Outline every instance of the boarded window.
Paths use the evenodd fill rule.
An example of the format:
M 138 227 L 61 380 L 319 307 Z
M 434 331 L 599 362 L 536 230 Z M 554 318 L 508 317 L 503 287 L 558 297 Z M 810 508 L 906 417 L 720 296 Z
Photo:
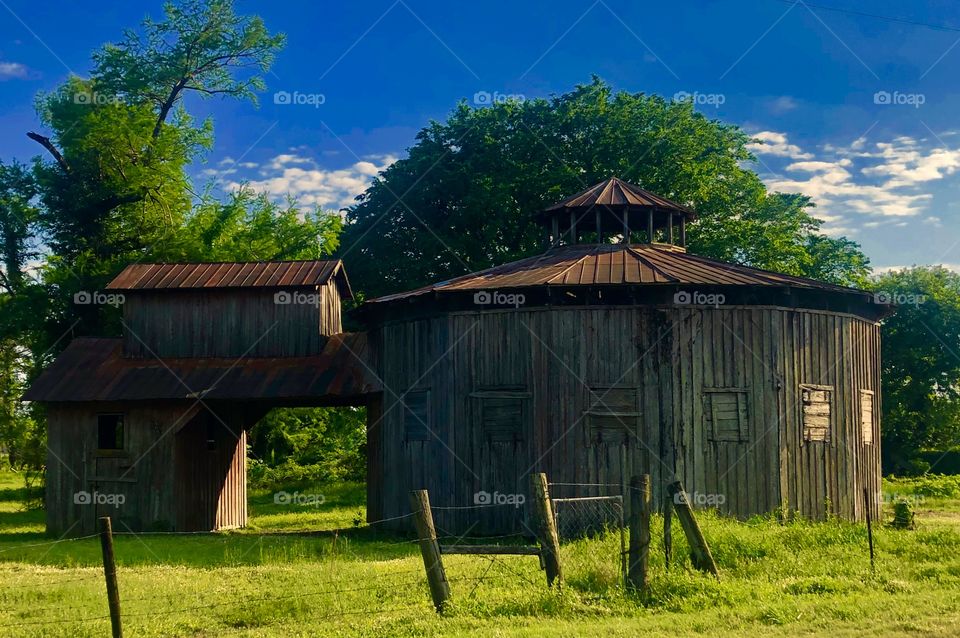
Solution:
M 803 436 L 803 441 L 824 442 L 830 441 L 831 416 L 831 408 L 833 387 L 829 386 L 801 385 Z
M 594 386 L 590 388 L 589 400 L 590 406 L 586 414 L 590 440 L 597 442 L 627 444 L 633 437 L 638 435 L 640 417 L 637 388 L 625 387 Z
M 471 394 L 476 402 L 480 430 L 484 439 L 490 442 L 515 442 L 524 440 L 525 425 L 527 420 L 529 393 L 523 388 L 484 388 Z
M 862 442 L 865 444 L 873 444 L 873 439 L 874 417 L 873 418 L 874 406 L 874 392 L 869 390 L 860 390 L 860 408 L 861 430 Z
M 121 450 L 124 446 L 124 421 L 123 414 L 97 414 L 98 423 L 97 440 L 97 447 L 101 450 Z
M 710 438 L 717 441 L 744 441 L 748 439 L 748 421 L 747 390 L 740 388 L 704 388 L 704 414 L 707 424 L 707 431 Z
M 403 404 L 403 415 L 404 435 L 406 441 L 429 441 L 432 437 L 430 390 L 410 390 L 400 397 Z

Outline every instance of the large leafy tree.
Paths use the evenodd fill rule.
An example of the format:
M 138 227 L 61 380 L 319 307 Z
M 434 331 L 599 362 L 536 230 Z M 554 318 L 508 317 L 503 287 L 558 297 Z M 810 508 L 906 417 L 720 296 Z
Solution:
M 819 235 L 820 222 L 811 215 L 808 197 L 768 193 L 756 174 L 744 166 L 752 157 L 747 148 L 751 138 L 737 127 L 706 118 L 687 103 L 672 103 L 658 96 L 614 91 L 596 77 L 591 83 L 552 98 L 499 104 L 480 109 L 461 102 L 444 123 L 433 122 L 421 131 L 408 156 L 389 167 L 349 211 L 342 250 L 355 283 L 370 296 L 426 284 L 542 251 L 543 233 L 531 215 L 547 205 L 613 175 L 695 208 L 701 217 L 690 233 L 690 249 L 705 255 L 797 274 L 814 274 L 842 284 L 862 281 L 868 272 L 866 260 L 852 243 Z
M 109 335 L 120 330 L 116 309 L 72 304 L 74 292 L 98 289 L 131 260 L 243 260 L 321 257 L 336 248 L 341 218 L 318 210 L 302 210 L 295 202 L 277 204 L 244 188 L 222 200 L 195 191 L 187 167 L 202 156 L 212 144 L 213 124 L 193 121 L 184 98 L 190 94 L 256 101 L 256 92 L 264 87 L 263 77 L 283 43 L 283 36 L 270 34 L 258 17 L 237 15 L 230 0 L 187 0 L 165 6 L 162 21 L 146 20 L 140 29 L 127 31 L 121 41 L 95 52 L 89 78 L 71 77 L 54 91 L 38 97 L 36 107 L 47 132 L 28 132 L 44 152 L 30 170 L 19 164 L 0 166 L 0 262 L 0 449 L 35 466 L 43 462 L 42 418 L 37 405 L 25 413 L 17 400 L 29 378 L 56 355 L 72 334 Z
M 68 300 L 75 291 L 97 289 L 125 263 L 164 252 L 181 230 L 195 200 L 187 169 L 212 143 L 211 122 L 194 123 L 182 101 L 189 94 L 253 100 L 284 38 L 268 32 L 259 18 L 235 14 L 231 0 L 189 0 L 176 4 L 166 4 L 162 21 L 145 20 L 141 29 L 126 32 L 123 39 L 94 53 L 94 63 L 89 79 L 72 77 L 54 92 L 38 98 L 37 109 L 50 134 L 28 133 L 46 150 L 49 159 L 36 164 L 43 202 L 39 226 L 52 253 L 45 279 L 57 299 Z M 83 333 L 101 333 L 109 329 L 109 309 L 61 303 L 53 334 L 72 326 Z
M 901 473 L 925 469 L 917 462 L 917 452 L 926 449 L 944 449 L 960 444 L 960 274 L 940 267 L 930 268 L 913 268 L 881 275 L 874 283 L 875 291 L 898 304 L 897 313 L 884 320 L 882 355 L 882 399 L 883 411 L 882 454 L 885 471 Z

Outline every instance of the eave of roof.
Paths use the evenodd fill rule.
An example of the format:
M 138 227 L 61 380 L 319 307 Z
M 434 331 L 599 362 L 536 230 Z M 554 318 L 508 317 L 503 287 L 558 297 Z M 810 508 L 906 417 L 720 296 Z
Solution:
M 866 295 L 864 291 L 809 279 L 720 261 L 691 254 L 674 246 L 658 244 L 580 244 L 558 247 L 538 256 L 523 259 L 413 290 L 385 296 L 367 301 L 365 305 L 383 304 L 433 293 L 441 294 L 467 290 L 510 289 L 545 286 L 650 285 L 747 286 L 802 288 L 827 292 Z

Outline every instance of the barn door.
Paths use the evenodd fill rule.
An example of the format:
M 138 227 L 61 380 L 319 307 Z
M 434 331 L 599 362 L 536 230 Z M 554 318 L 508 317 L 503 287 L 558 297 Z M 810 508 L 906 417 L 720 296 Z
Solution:
M 177 432 L 175 440 L 174 461 L 174 487 L 176 506 L 176 531 L 210 531 L 215 528 L 217 507 L 219 492 L 218 486 L 213 485 L 213 465 L 215 460 L 212 450 L 208 449 L 209 441 L 208 430 L 211 426 L 212 417 L 205 410 L 193 418 Z
M 474 497 L 474 504 L 492 506 L 478 509 L 477 532 L 483 534 L 520 530 L 524 522 L 526 497 L 529 491 L 529 469 L 531 462 L 529 452 L 532 424 L 529 392 L 517 387 L 482 389 L 472 394 L 474 418 L 480 438 L 478 470 L 479 479 Z
M 643 434 L 640 429 L 640 397 L 639 388 L 632 386 L 591 386 L 589 391 L 586 421 L 589 478 L 591 482 L 605 487 L 596 495 L 625 493 L 626 483 L 635 472 L 633 466 L 634 454 Z

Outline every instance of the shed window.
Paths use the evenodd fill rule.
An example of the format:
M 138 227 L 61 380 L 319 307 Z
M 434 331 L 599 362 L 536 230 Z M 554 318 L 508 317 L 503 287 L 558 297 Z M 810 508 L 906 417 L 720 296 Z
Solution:
M 527 402 L 530 395 L 524 388 L 514 388 L 486 388 L 470 394 L 478 402 L 477 406 L 480 429 L 485 440 L 492 442 L 514 442 L 523 440 L 528 411 Z
M 430 390 L 410 390 L 400 397 L 403 404 L 403 422 L 406 441 L 428 441 L 432 438 Z
M 873 433 L 874 419 L 873 415 L 874 407 L 874 392 L 869 390 L 860 390 L 860 408 L 861 432 L 862 442 L 865 444 L 873 444 Z
M 828 386 L 801 385 L 803 436 L 803 441 L 824 442 L 830 441 L 831 406 L 832 401 L 833 387 Z
M 710 438 L 716 441 L 728 441 L 733 442 L 744 441 L 748 439 L 748 409 L 747 390 L 740 388 L 704 388 L 704 414 L 707 424 L 707 431 Z
M 97 440 L 97 447 L 101 450 L 119 450 L 123 449 L 124 443 L 124 421 L 123 414 L 100 414 L 96 416 L 98 421 Z
M 588 398 L 590 406 L 586 414 L 590 440 L 597 442 L 627 444 L 633 436 L 638 434 L 640 417 L 637 388 L 627 387 L 592 386 Z

